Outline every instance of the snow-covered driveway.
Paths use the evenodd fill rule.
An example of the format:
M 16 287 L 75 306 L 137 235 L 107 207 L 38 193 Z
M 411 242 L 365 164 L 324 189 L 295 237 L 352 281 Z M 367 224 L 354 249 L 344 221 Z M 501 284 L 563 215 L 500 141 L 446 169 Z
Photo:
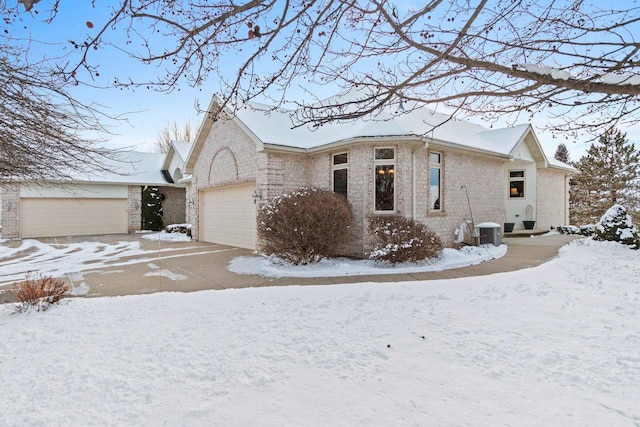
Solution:
M 71 286 L 73 295 L 107 296 L 146 293 L 166 290 L 185 291 L 268 285 L 277 277 L 306 277 L 316 284 L 315 278 L 338 276 L 401 274 L 430 271 L 437 271 L 482 263 L 504 256 L 507 251 L 506 244 L 499 247 L 465 247 L 460 250 L 446 249 L 440 258 L 427 263 L 403 265 L 389 268 L 364 260 L 327 260 L 312 266 L 298 266 L 294 268 L 288 264 L 275 263 L 248 250 L 201 242 L 193 242 L 185 235 L 161 232 L 135 235 L 120 235 L 40 239 L 27 239 L 20 241 L 0 241 L 0 302 L 4 302 L 2 293 L 14 282 L 24 279 L 27 272 L 39 273 L 43 275 L 64 278 Z
M 193 242 L 189 239 L 181 239 L 184 235 L 170 235 L 156 233 L 148 234 L 98 236 L 52 239 L 28 239 L 12 241 L 0 241 L 0 293 L 15 282 L 23 279 L 28 271 L 48 276 L 65 278 L 72 285 L 74 294 L 81 295 L 90 292 L 84 280 L 84 276 L 89 274 L 115 277 L 119 273 L 127 276 L 129 282 L 141 280 L 145 277 L 162 275 L 166 280 L 188 278 L 169 268 L 169 261 L 201 256 L 209 257 L 222 252 L 237 253 L 237 249 L 212 244 Z M 165 236 L 165 240 L 151 240 L 155 236 Z M 132 293 L 136 293 L 136 287 L 132 286 Z

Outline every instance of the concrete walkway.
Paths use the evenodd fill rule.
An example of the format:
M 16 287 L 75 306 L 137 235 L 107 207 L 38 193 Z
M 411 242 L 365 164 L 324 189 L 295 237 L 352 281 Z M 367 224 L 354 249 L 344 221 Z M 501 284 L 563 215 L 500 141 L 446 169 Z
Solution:
M 148 293 L 166 291 L 188 292 L 201 290 L 294 285 L 325 285 L 346 283 L 432 280 L 479 276 L 519 270 L 539 265 L 557 256 L 560 247 L 575 239 L 575 236 L 554 235 L 534 238 L 509 238 L 504 241 L 508 246 L 507 254 L 502 258 L 473 266 L 435 272 L 418 273 L 306 278 L 285 277 L 277 279 L 254 275 L 241 275 L 228 271 L 227 266 L 232 259 L 238 256 L 252 256 L 251 251 L 217 245 L 201 244 L 216 252 L 204 255 L 178 256 L 161 260 L 162 275 L 149 275 L 149 264 L 141 263 L 128 266 L 83 273 L 80 280 L 71 281 L 72 286 L 88 287 L 87 296 L 107 296 Z M 180 280 L 171 280 L 172 275 L 180 275 Z

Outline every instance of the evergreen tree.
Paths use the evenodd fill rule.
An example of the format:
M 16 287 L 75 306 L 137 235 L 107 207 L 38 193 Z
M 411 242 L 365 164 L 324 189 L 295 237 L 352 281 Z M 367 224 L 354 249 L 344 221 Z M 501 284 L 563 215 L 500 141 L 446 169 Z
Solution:
M 570 164 L 570 159 L 568 150 L 565 144 L 561 142 L 558 146 L 554 156 L 555 159 L 565 163 L 566 164 Z
M 162 202 L 164 198 L 157 187 L 153 187 L 145 186 L 142 191 L 142 230 L 149 230 L 158 231 L 163 229 L 163 213 Z
M 625 133 L 612 129 L 600 136 L 598 143 L 591 144 L 587 154 L 574 164 L 579 173 L 574 176 L 570 192 L 571 208 L 571 224 L 582 224 L 595 223 L 613 205 L 620 204 L 626 207 L 633 217 L 637 217 L 640 212 L 640 205 L 638 201 L 637 184 L 640 174 L 640 152 L 635 149 L 634 145 L 628 142 Z

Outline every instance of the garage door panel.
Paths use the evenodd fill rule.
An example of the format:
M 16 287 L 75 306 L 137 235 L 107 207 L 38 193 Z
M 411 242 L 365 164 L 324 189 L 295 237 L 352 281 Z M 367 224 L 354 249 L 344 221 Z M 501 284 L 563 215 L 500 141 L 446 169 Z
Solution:
M 210 242 L 251 249 L 255 249 L 256 239 L 256 212 L 252 195 L 255 183 L 222 187 L 200 192 L 201 207 L 200 222 L 201 240 Z
M 21 234 L 22 238 L 111 234 L 128 233 L 128 205 L 126 199 L 84 199 L 62 198 L 22 198 L 20 209 L 20 222 Z

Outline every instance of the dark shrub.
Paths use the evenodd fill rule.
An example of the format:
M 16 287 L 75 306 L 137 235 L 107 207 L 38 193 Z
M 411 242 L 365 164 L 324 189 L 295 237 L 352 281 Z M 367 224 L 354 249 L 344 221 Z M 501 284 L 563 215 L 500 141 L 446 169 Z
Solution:
M 615 241 L 630 246 L 634 249 L 640 249 L 640 236 L 636 228 L 633 224 L 631 216 L 628 214 L 626 209 L 622 205 L 616 204 L 607 210 L 595 227 L 594 240 L 605 241 Z
M 369 258 L 376 261 L 386 262 L 393 264 L 407 262 L 415 262 L 438 256 L 443 248 L 443 243 L 437 234 L 423 224 L 400 216 L 377 216 L 369 219 L 369 230 L 375 237 L 377 242 L 376 247 L 370 254 Z
M 340 255 L 340 250 L 353 241 L 353 216 L 350 204 L 344 196 L 332 192 L 311 187 L 301 189 L 295 192 L 282 195 L 275 198 L 264 206 L 258 214 L 258 233 L 260 237 L 263 251 L 267 254 L 276 256 L 294 264 L 306 264 L 316 262 L 324 258 Z
M 39 311 L 44 311 L 48 309 L 50 305 L 58 302 L 69 289 L 68 285 L 61 280 L 50 277 L 44 277 L 31 273 L 27 273 L 25 280 L 14 283 L 11 291 L 15 297 L 16 301 L 16 311 L 23 312 L 33 308 Z
M 141 209 L 142 221 L 142 230 L 149 230 L 158 231 L 163 229 L 163 215 L 162 200 L 164 199 L 164 195 L 162 195 L 157 187 L 153 187 L 145 186 L 142 191 Z

